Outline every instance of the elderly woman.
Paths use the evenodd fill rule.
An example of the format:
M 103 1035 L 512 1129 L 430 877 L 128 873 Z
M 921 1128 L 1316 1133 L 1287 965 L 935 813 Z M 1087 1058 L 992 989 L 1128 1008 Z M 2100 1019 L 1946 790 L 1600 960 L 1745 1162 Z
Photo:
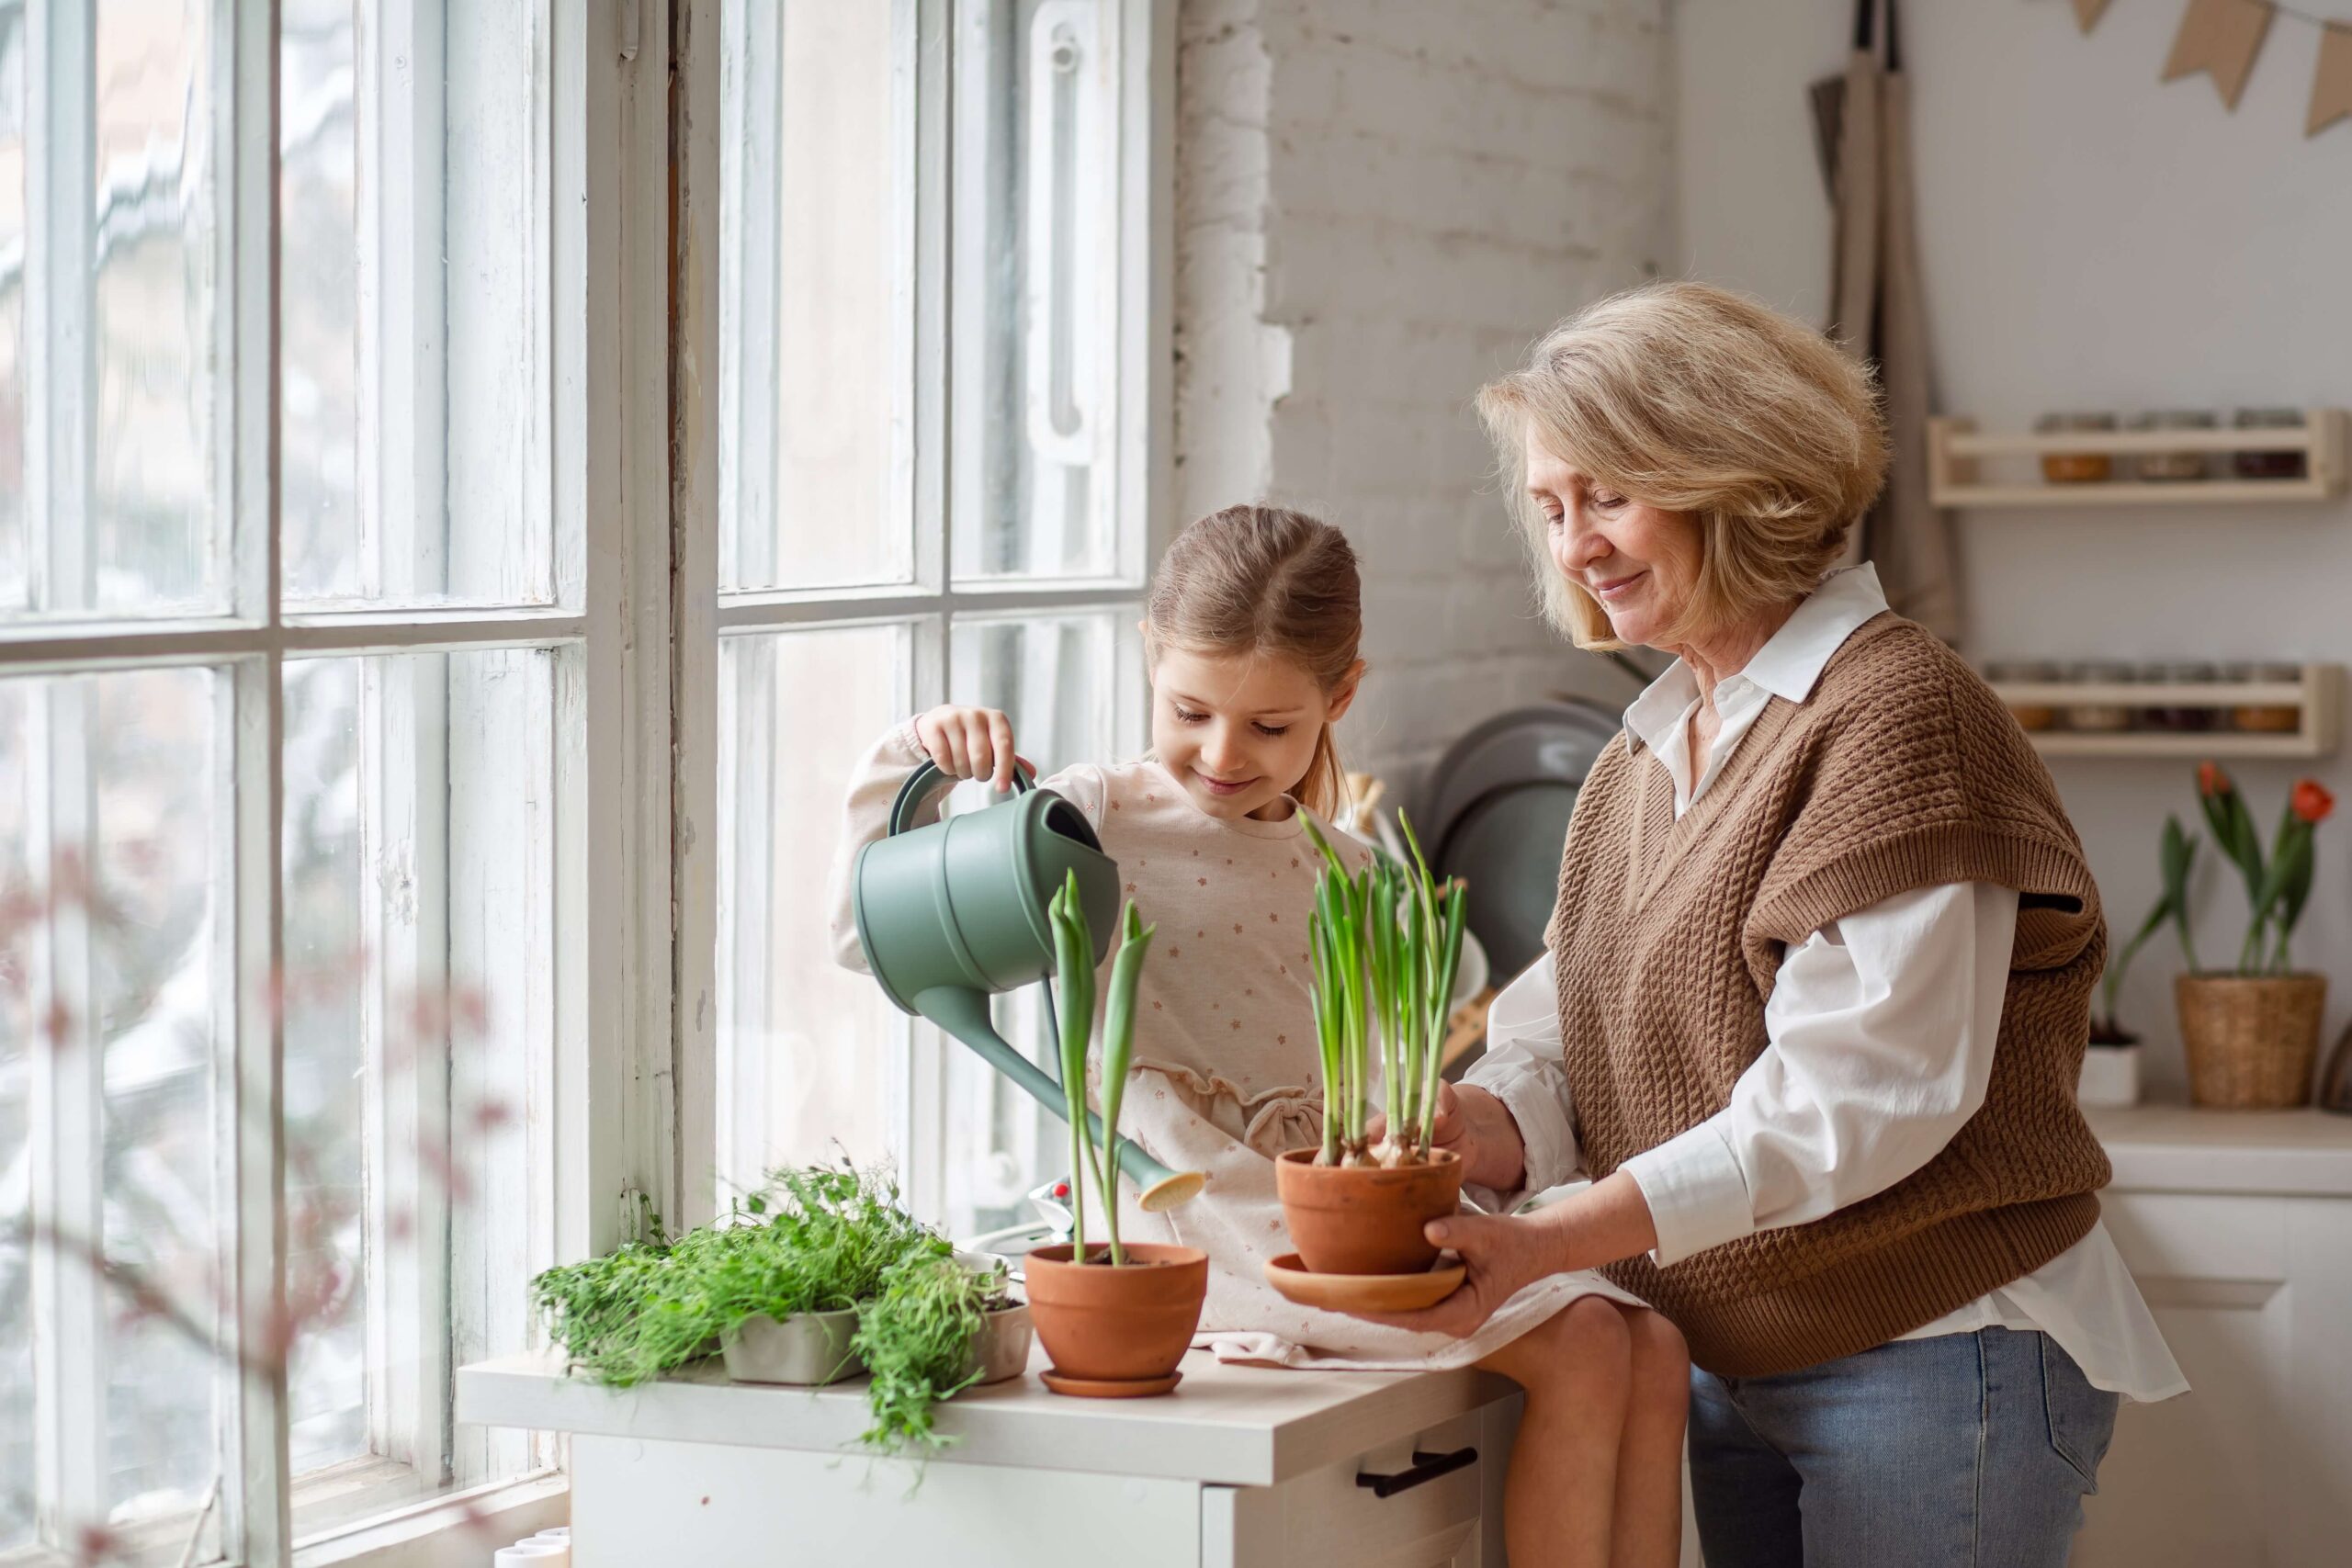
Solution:
M 1693 1358 L 1688 1455 L 1709 1568 L 2063 1563 L 2111 1433 L 2119 1398 L 2163 1399 L 2186 1386 L 2098 1216 L 2109 1165 L 2073 1099 L 2106 943 L 2097 888 L 2052 780 L 2000 701 L 1951 649 L 1890 609 L 1870 566 L 1829 571 L 1883 478 L 1884 441 L 1869 374 L 1811 330 L 1739 296 L 1692 284 L 1664 284 L 1603 300 L 1543 338 L 1524 368 L 1483 389 L 1479 407 L 1510 468 L 1550 617 L 1582 649 L 1645 645 L 1677 657 L 1636 702 L 1581 789 L 1564 852 L 1547 953 L 1496 1006 L 1498 1020 L 1533 1009 L 1543 1023 L 1492 1053 L 1447 1102 L 1440 1134 L 1478 1184 L 1536 1191 L 1589 1173 L 1592 1185 L 1518 1218 L 1454 1217 L 1430 1229 L 1468 1264 L 1465 1287 L 1408 1325 L 1465 1334 L 1530 1280 L 1589 1267 L 1638 1293 L 1679 1327 Z

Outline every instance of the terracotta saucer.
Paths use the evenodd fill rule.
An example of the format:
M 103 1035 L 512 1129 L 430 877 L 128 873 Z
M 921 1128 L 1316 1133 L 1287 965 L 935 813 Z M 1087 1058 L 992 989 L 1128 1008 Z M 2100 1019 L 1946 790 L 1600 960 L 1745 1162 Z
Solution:
M 1397 1275 L 1354 1275 L 1319 1274 L 1306 1270 L 1299 1255 L 1292 1253 L 1271 1259 L 1262 1267 L 1266 1280 L 1281 1294 L 1295 1303 L 1339 1312 L 1408 1312 L 1432 1306 L 1452 1293 L 1465 1278 L 1465 1269 L 1456 1262 L 1423 1273 Z
M 1182 1380 L 1182 1372 L 1171 1372 L 1163 1377 L 1139 1380 L 1092 1380 L 1069 1377 L 1049 1369 L 1037 1374 L 1050 1391 L 1062 1395 L 1094 1398 L 1131 1398 L 1154 1396 L 1172 1391 Z

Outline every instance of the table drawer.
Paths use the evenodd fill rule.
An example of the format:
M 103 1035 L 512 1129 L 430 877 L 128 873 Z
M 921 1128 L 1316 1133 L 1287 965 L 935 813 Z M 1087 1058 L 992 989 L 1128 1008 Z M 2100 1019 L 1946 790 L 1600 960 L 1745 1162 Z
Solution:
M 1203 1492 L 1202 1561 L 1204 1568 L 1292 1568 L 1298 1563 L 1343 1562 L 1353 1568 L 1482 1568 L 1482 1518 L 1491 1469 L 1503 1456 L 1488 1453 L 1490 1424 L 1475 1412 L 1434 1426 L 1408 1441 L 1388 1444 L 1348 1461 L 1264 1488 L 1205 1487 Z M 1372 1478 L 1387 1478 L 1386 1485 L 1365 1484 Z

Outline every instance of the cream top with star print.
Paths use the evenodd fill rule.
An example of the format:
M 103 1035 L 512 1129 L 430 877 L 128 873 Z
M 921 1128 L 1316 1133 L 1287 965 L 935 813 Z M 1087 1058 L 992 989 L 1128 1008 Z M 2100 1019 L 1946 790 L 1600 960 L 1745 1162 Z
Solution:
M 1158 930 L 1140 983 L 1135 1066 L 1187 1077 L 1198 1091 L 1237 1102 L 1246 1128 L 1282 1100 L 1319 1101 L 1319 1066 L 1309 990 L 1308 923 L 1319 857 L 1303 830 L 1303 806 L 1281 821 L 1210 818 L 1159 762 L 1148 760 L 1121 765 L 1073 765 L 1039 782 L 1080 809 L 1120 869 L 1125 895 Z M 831 932 L 837 962 L 864 970 L 851 909 L 848 876 L 858 849 L 886 833 L 890 807 L 905 779 L 925 758 L 910 719 L 877 741 L 853 774 L 831 884 Z M 1317 818 L 1317 825 L 1353 871 L 1370 861 L 1370 850 Z M 917 822 L 937 819 L 937 795 L 917 815 Z

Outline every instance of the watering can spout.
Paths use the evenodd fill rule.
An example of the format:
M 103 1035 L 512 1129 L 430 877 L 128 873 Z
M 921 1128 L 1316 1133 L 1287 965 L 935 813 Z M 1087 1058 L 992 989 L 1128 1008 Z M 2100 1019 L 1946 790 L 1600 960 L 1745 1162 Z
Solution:
M 915 1010 L 971 1048 L 1000 1071 L 1057 1114 L 1063 1112 L 1065 1101 L 1060 1082 L 1014 1049 L 995 1032 L 985 996 L 971 988 L 944 986 L 923 990 L 912 998 Z M 1117 1153 L 1120 1170 L 1140 1190 L 1140 1205 L 1148 1212 L 1161 1212 L 1186 1203 L 1204 1188 L 1205 1177 L 1198 1172 L 1177 1172 L 1155 1160 L 1133 1139 L 1124 1139 Z M 1087 1114 L 1090 1139 L 1100 1148 L 1102 1142 L 1101 1118 L 1091 1111 Z

